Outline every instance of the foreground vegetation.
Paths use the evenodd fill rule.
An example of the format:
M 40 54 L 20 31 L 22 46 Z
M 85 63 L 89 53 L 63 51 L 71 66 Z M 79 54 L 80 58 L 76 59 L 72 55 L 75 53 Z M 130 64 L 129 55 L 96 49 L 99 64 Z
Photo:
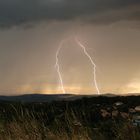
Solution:
M 48 103 L 29 103 L 7 102 L 2 102 L 1 100 L 0 107 L 0 140 L 140 140 L 140 130 L 139 126 L 134 126 L 132 122 L 132 115 L 129 111 L 129 109 L 134 107 L 140 104 L 140 97 L 131 97 L 101 97 L 85 98 L 74 101 L 63 101 Z M 114 104 L 118 101 L 124 103 L 118 107 Z

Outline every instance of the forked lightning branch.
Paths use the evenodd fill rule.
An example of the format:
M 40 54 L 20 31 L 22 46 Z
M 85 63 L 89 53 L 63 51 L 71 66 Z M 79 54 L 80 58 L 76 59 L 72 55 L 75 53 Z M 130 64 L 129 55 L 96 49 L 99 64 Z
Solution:
M 100 92 L 97 81 L 96 66 L 96 65 L 89 53 L 87 52 L 86 48 L 77 38 L 76 36 L 75 39 L 75 40 L 78 45 L 83 51 L 85 55 L 86 57 L 87 55 L 87 57 L 90 62 L 92 66 L 93 72 L 93 86 L 95 86 L 97 94 L 100 95 Z M 59 59 L 59 54 L 63 46 L 64 42 L 65 41 L 61 41 L 61 42 L 58 49 L 57 48 L 56 57 L 56 62 L 55 67 L 57 71 L 60 83 L 61 89 L 63 93 L 66 93 L 64 86 L 62 75 L 60 70 Z

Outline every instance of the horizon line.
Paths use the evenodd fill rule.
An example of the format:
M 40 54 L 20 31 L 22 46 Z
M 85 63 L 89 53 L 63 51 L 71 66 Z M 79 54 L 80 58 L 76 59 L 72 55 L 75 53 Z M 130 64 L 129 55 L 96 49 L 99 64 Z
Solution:
M 14 93 L 12 94 L 7 94 L 9 93 L 1 94 L 0 95 L 1 96 L 16 96 L 31 95 L 38 95 L 36 94 L 41 95 L 69 95 L 82 96 L 80 95 L 85 96 L 98 96 L 107 95 L 108 94 L 109 95 L 124 96 L 129 96 L 136 95 L 134 96 L 139 95 L 140 95 L 140 93 L 109 93 L 105 92 L 107 93 L 102 93 L 99 95 L 95 94 L 97 93 L 92 94 L 94 93 L 38 93 L 34 92 L 36 93 L 23 93 L 17 94 L 19 93 L 15 94 Z

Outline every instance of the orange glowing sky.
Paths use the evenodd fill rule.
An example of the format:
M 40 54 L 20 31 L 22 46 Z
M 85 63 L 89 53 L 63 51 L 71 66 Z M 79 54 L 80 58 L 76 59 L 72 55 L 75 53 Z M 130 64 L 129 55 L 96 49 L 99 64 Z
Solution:
M 23 2 L 22 0 L 18 2 L 14 0 L 13 2 L 8 0 L 0 3 L 0 11 L 1 15 L 0 22 L 0 94 L 10 95 L 14 94 L 37 93 L 52 94 L 62 93 L 57 73 L 55 67 L 55 54 L 61 41 L 70 38 L 64 44 L 59 56 L 60 68 L 62 75 L 65 89 L 67 93 L 84 94 L 96 94 L 95 86 L 92 85 L 93 81 L 92 69 L 88 59 L 83 53 L 83 52 L 76 43 L 73 38 L 76 35 L 85 46 L 87 50 L 97 65 L 97 80 L 101 93 L 117 93 L 121 94 L 132 93 L 140 93 L 140 27 L 139 12 L 140 14 L 140 2 L 136 0 L 132 1 L 123 0 L 116 0 L 112 1 L 108 0 L 103 1 L 95 0 L 92 1 L 88 0 L 66 1 L 61 0 L 57 1 L 44 0 Z M 32 2 L 34 2 L 34 7 L 32 6 Z

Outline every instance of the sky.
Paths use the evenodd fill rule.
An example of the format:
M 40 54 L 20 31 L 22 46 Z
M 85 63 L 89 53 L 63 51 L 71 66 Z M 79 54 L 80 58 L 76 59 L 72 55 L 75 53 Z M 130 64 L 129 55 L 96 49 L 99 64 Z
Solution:
M 36 93 L 53 94 L 62 93 L 59 78 L 55 66 L 56 56 L 56 52 L 61 42 L 64 41 L 63 46 L 59 55 L 59 63 L 65 89 L 66 93 L 85 94 L 96 94 L 96 89 L 94 84 L 93 86 L 93 70 L 90 62 L 76 42 L 74 38 L 77 37 L 80 42 L 85 46 L 87 51 L 93 59 L 96 64 L 96 76 L 99 89 L 102 94 L 105 93 L 126 94 L 131 93 L 140 93 L 140 67 L 139 63 L 140 59 L 140 0 L 4 0 L 0 0 L 0 95 L 8 95 L 23 94 Z

